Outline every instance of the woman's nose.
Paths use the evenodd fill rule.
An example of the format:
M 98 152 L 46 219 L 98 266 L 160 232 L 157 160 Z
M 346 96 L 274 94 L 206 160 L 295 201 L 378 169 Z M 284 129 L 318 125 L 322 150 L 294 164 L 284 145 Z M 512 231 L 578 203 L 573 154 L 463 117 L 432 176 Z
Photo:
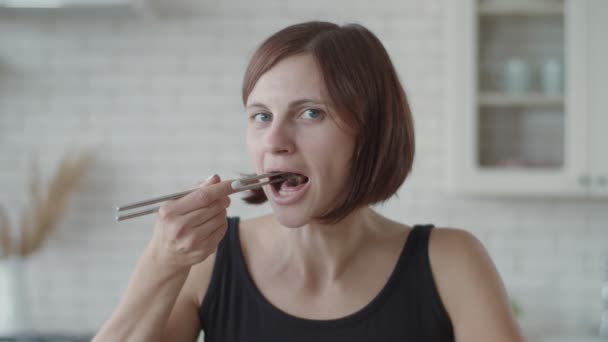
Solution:
M 293 137 L 291 130 L 286 123 L 279 122 L 275 122 L 269 129 L 265 136 L 265 140 L 264 144 L 267 151 L 274 154 L 290 154 L 294 152 L 295 148 Z

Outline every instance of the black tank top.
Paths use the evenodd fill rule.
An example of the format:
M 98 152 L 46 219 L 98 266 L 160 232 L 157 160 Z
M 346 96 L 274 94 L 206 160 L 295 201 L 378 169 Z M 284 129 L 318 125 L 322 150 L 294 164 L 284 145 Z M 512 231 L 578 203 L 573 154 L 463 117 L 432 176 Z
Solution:
M 208 289 L 199 309 L 199 315 L 206 342 L 229 342 L 240 341 L 287 342 L 394 341 L 416 341 L 441 342 L 454 341 L 452 324 L 439 296 L 431 271 L 428 255 L 428 242 L 432 225 L 417 225 L 411 230 L 395 268 L 381 291 L 363 309 L 344 317 L 328 320 L 315 320 L 299 318 L 283 312 L 268 301 L 255 286 L 246 266 L 240 244 L 238 227 L 239 218 L 229 218 L 229 227 L 225 237 L 218 246 L 214 267 Z

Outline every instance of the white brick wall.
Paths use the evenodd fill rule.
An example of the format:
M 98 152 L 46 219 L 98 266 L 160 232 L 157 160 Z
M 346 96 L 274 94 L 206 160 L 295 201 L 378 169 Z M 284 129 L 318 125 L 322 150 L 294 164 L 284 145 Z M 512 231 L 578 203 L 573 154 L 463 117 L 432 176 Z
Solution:
M 409 224 L 430 222 L 469 229 L 484 242 L 493 257 L 511 295 L 523 306 L 522 324 L 529 336 L 550 332 L 591 331 L 597 325 L 600 307 L 599 287 L 603 268 L 608 260 L 605 201 L 542 199 L 482 200 L 442 193 L 439 187 L 445 171 L 443 94 L 441 89 L 444 80 L 443 1 L 379 1 L 370 6 L 367 1 L 206 1 L 184 12 L 173 6 L 166 16 L 148 16 L 0 12 L 0 203 L 9 209 L 14 219 L 27 202 L 26 186 L 31 158 L 40 156 L 42 169 L 47 176 L 68 146 L 93 145 L 98 159 L 57 232 L 43 249 L 26 263 L 34 329 L 77 332 L 97 329 L 117 303 L 134 264 L 150 236 L 154 218 L 148 217 L 117 224 L 113 220 L 114 205 L 187 187 L 215 172 L 228 178 L 251 169 L 244 147 L 244 112 L 240 103 L 240 82 L 248 58 L 261 39 L 285 25 L 309 19 L 324 19 L 341 23 L 353 21 L 366 25 L 382 39 L 389 51 L 408 92 L 416 120 L 418 147 L 415 169 L 399 196 L 379 209 L 390 217 Z M 250 217 L 270 209 L 248 207 L 235 200 L 229 214 Z M 177 3 L 192 6 L 192 1 L 181 1 Z

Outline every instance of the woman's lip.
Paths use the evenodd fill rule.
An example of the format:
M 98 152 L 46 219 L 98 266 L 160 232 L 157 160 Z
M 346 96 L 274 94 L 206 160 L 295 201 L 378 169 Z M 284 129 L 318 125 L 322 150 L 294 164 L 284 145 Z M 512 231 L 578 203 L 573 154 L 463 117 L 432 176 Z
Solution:
M 310 180 L 309 182 L 304 183 L 301 188 L 293 192 L 291 195 L 287 190 L 286 193 L 288 194 L 281 196 L 278 189 L 271 185 L 270 190 L 272 202 L 281 205 L 289 205 L 294 203 L 300 200 L 307 192 L 310 185 Z
M 295 170 L 287 168 L 283 169 L 279 168 L 274 168 L 270 169 L 271 168 L 264 170 L 264 173 L 291 173 L 307 176 L 307 175 L 298 170 Z

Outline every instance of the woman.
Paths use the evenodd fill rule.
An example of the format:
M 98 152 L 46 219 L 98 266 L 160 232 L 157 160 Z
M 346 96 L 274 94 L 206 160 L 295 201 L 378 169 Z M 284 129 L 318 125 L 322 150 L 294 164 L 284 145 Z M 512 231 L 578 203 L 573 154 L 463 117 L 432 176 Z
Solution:
M 342 26 L 323 22 L 309 22 L 287 27 L 267 39 L 254 54 L 246 71 L 243 86 L 243 100 L 248 115 L 247 145 L 258 175 L 275 170 L 300 174 L 305 183 L 295 186 L 285 183 L 266 186 L 245 199 L 252 204 L 270 200 L 273 214 L 240 222 L 237 218 L 227 218 L 226 209 L 230 205 L 231 180 L 221 181 L 218 175 L 211 176 L 195 193 L 162 205 L 153 238 L 141 258 L 119 307 L 98 334 L 94 341 L 194 341 L 202 329 L 207 341 L 517 341 L 523 340 L 510 311 L 507 296 L 491 260 L 479 241 L 464 230 L 426 226 L 409 227 L 378 214 L 369 206 L 391 198 L 409 174 L 414 156 L 413 124 L 409 106 L 389 56 L 378 39 L 364 27 L 354 24 Z

